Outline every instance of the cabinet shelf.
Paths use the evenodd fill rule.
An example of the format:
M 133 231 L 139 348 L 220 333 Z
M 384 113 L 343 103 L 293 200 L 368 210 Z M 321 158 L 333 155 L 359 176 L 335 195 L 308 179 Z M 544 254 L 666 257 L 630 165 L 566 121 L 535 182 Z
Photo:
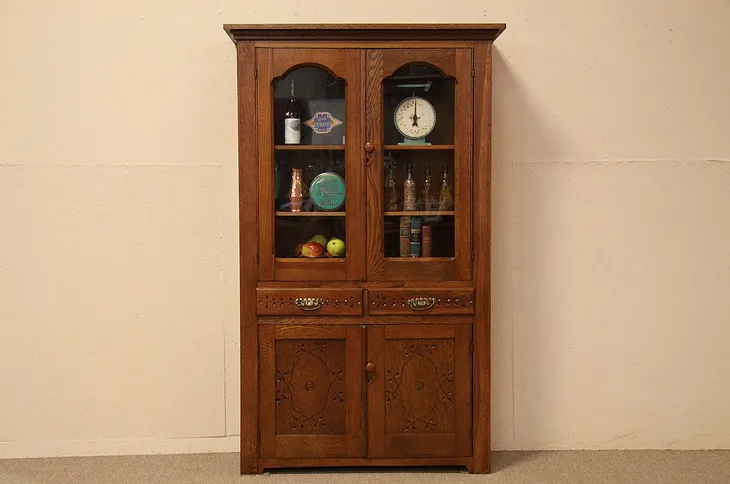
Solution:
M 453 150 L 455 145 L 451 144 L 449 145 L 385 145 L 384 148 L 386 150 L 422 150 L 426 151 L 431 150 Z
M 277 211 L 276 214 L 277 217 L 346 217 L 346 212 L 339 211 L 337 212 L 297 212 Z
M 384 214 L 386 216 L 454 216 L 456 211 L 385 211 Z
M 412 262 L 446 262 L 453 261 L 456 259 L 453 257 L 386 257 L 385 259 L 389 261 Z
M 322 150 L 341 151 L 345 151 L 345 145 L 275 145 L 275 151 L 309 151 Z

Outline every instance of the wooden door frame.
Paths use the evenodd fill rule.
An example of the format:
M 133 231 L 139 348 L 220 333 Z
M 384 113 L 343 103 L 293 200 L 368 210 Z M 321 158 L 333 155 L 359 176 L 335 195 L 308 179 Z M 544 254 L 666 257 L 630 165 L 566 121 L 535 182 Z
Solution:
M 259 414 L 261 420 L 260 457 L 269 459 L 310 457 L 311 458 L 365 458 L 365 437 L 362 412 L 364 371 L 364 350 L 365 328 L 352 325 L 291 325 L 261 324 L 259 328 L 260 366 L 260 389 L 261 393 Z M 289 435 L 277 435 L 275 395 L 276 353 L 276 341 L 283 339 L 304 340 L 333 339 L 344 340 L 346 345 L 345 354 L 345 394 L 346 430 L 344 434 Z
M 367 361 L 375 365 L 376 371 L 368 376 L 366 397 L 367 402 L 368 458 L 404 458 L 423 457 L 434 458 L 471 456 L 471 419 L 472 415 L 471 380 L 471 347 L 472 329 L 470 324 L 426 324 L 424 325 L 372 325 L 367 328 Z M 390 339 L 439 339 L 454 338 L 454 365 L 452 378 L 454 387 L 454 434 L 423 434 L 409 435 L 405 434 L 391 435 L 387 434 L 385 386 L 390 376 L 386 367 L 386 342 Z M 452 446 L 452 450 L 441 454 L 433 449 L 440 445 L 445 447 Z M 387 447 L 389 440 L 395 448 L 410 447 L 410 452 Z M 417 450 L 413 449 L 414 440 L 418 443 Z
M 360 155 L 362 151 L 362 102 L 364 86 L 363 73 L 363 51 L 353 49 L 295 49 L 256 48 L 256 79 L 258 131 L 258 189 L 259 193 L 258 216 L 259 223 L 258 238 L 259 263 L 258 270 L 260 281 L 316 281 L 363 280 L 365 276 L 365 231 L 361 228 L 365 223 L 365 198 L 353 194 L 364 193 L 364 163 Z M 345 143 L 346 227 L 347 253 L 345 258 L 320 259 L 313 261 L 306 259 L 276 259 L 275 254 L 275 211 L 272 203 L 274 178 L 273 81 L 283 77 L 296 68 L 307 66 L 320 67 L 346 82 L 345 109 Z
M 472 139 L 473 81 L 472 48 L 433 48 L 407 49 L 369 49 L 366 53 L 366 103 L 365 140 L 374 144 L 375 150 L 371 155 L 367 172 L 368 207 L 367 272 L 369 281 L 394 280 L 398 281 L 419 280 L 424 281 L 471 280 L 472 274 L 472 181 Z M 410 63 L 428 64 L 438 68 L 445 75 L 455 80 L 455 110 L 459 109 L 462 114 L 455 118 L 454 135 L 454 187 L 457 210 L 454 217 L 455 229 L 455 249 L 454 260 L 432 260 L 421 263 L 408 259 L 384 258 L 383 195 L 384 146 L 383 137 L 383 81 L 399 68 Z

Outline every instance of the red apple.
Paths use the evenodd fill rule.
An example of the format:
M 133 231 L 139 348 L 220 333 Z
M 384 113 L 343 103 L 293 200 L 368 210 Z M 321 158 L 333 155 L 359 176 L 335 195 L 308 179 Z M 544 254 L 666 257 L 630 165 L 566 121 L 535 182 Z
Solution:
M 302 246 L 302 256 L 310 258 L 316 258 L 321 257 L 324 251 L 324 246 L 316 242 L 308 242 Z

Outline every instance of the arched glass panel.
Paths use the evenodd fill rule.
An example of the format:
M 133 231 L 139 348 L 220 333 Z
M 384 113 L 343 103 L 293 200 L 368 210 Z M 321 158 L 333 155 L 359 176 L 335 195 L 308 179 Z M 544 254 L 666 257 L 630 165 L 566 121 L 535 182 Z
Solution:
M 325 68 L 306 66 L 291 70 L 286 76 L 274 81 L 274 169 L 275 257 L 280 258 L 309 257 L 313 258 L 328 257 L 344 258 L 346 254 L 345 131 L 346 122 L 345 81 L 336 78 Z
M 455 100 L 455 80 L 446 76 L 435 67 L 423 64 L 406 64 L 383 81 L 384 198 L 384 254 L 386 258 L 455 258 L 455 214 L 459 207 L 455 206 L 454 178 Z

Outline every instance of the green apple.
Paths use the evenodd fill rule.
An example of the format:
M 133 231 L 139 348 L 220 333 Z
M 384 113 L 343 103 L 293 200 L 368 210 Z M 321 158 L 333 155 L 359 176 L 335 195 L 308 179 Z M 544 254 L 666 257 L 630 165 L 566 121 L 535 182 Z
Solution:
M 332 238 L 327 244 L 327 251 L 331 256 L 336 257 L 340 257 L 344 255 L 345 251 L 345 242 L 337 238 Z
M 323 247 L 327 246 L 327 237 L 322 234 L 317 234 L 310 239 L 306 242 L 314 242 L 319 244 L 323 246 Z

